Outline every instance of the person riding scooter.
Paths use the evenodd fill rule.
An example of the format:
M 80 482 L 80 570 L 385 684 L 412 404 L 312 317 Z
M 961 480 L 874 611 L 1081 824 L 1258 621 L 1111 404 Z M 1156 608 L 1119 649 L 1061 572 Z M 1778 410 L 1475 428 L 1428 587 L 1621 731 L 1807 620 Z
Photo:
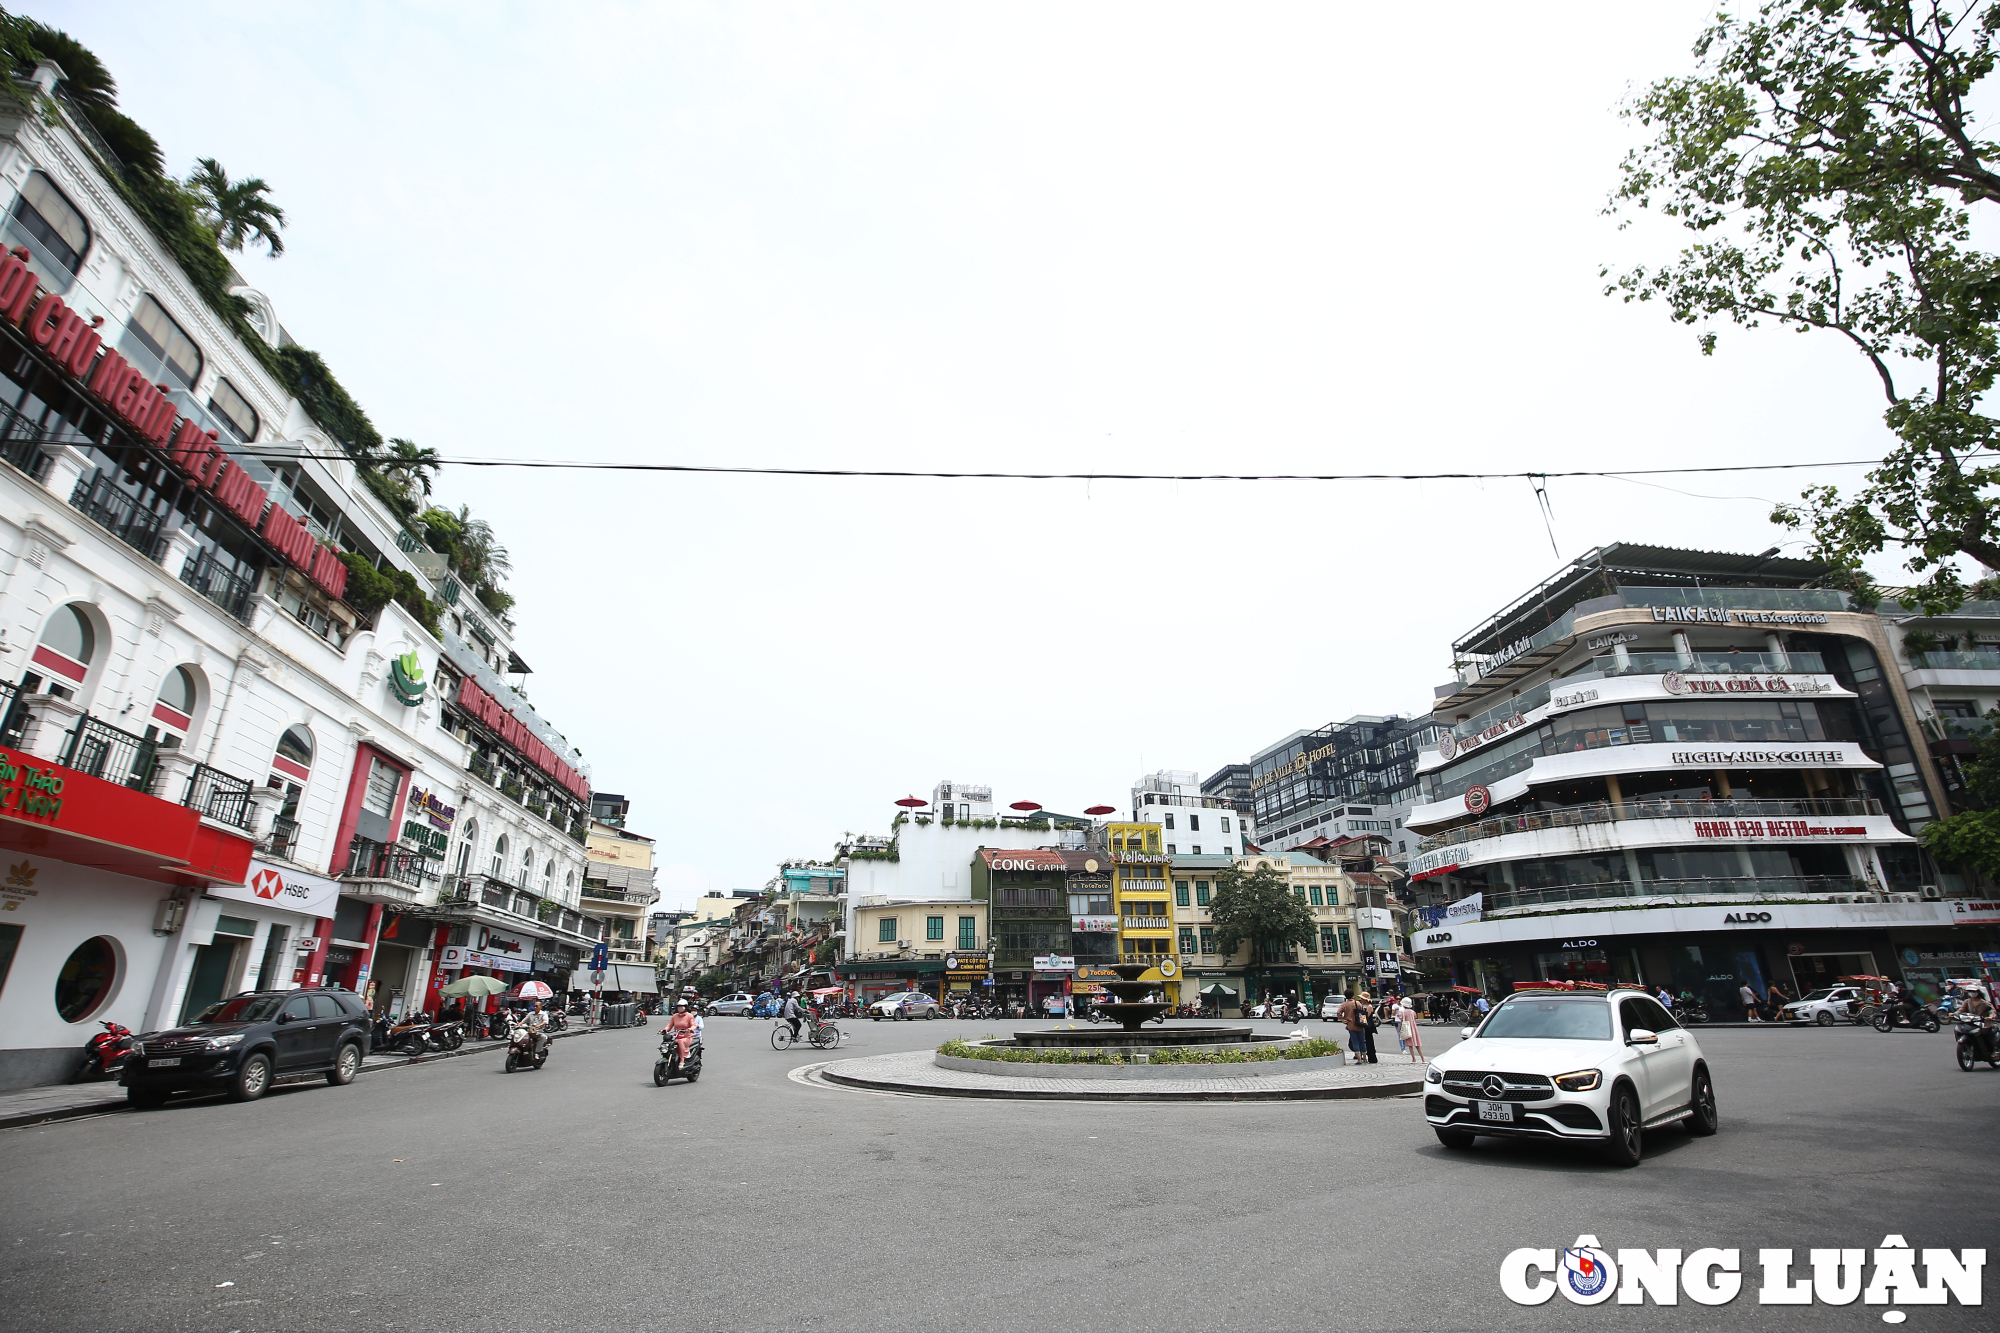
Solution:
M 687 1001 L 677 1001 L 674 1011 L 661 1031 L 662 1035 L 672 1034 L 678 1047 L 680 1063 L 686 1063 L 702 1022 L 690 1010 Z
M 539 1058 L 551 1042 L 548 1033 L 549 1015 L 543 1011 L 541 1001 L 537 999 L 530 1002 L 530 1008 L 520 1021 L 529 1029 L 533 1037 L 532 1054 Z
M 1995 1008 L 1978 989 L 1973 989 L 1960 1009 L 1959 1021 L 1975 1025 L 1974 1041 L 1976 1058 L 1991 1060 L 2000 1054 L 2000 1031 L 1995 1028 Z

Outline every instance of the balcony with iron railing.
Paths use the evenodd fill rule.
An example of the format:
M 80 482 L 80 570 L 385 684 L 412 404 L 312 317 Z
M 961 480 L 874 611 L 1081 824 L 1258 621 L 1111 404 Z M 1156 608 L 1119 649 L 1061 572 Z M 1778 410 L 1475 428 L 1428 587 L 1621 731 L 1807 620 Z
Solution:
M 591 920 L 556 899 L 536 894 L 498 877 L 484 874 L 456 874 L 444 877 L 436 906 L 447 915 L 478 910 L 537 923 L 570 935 L 597 938 L 590 930 Z
M 256 580 L 224 565 L 213 550 L 205 548 L 195 552 L 185 561 L 179 574 L 181 582 L 239 621 L 247 624 L 251 619 Z
M 0 458 L 39 481 L 46 481 L 52 461 L 52 450 L 60 445 L 53 432 L 11 407 L 0 406 Z
M 417 901 L 428 884 L 440 878 L 438 864 L 428 853 L 357 836 L 351 840 L 346 870 L 340 877 L 350 895 L 365 899 L 404 903 Z
M 192 772 L 182 804 L 208 817 L 246 831 L 251 827 L 251 783 L 247 779 L 239 778 L 197 762 Z
M 1515 909 L 1534 908 L 1567 909 L 1583 903 L 1612 902 L 1641 898 L 1662 900 L 1767 901 L 1823 899 L 1830 895 L 1872 896 L 1876 886 L 1850 877 L 1816 876 L 1760 876 L 1754 877 L 1618 881 L 1512 889 L 1498 888 L 1485 890 L 1481 907 L 1486 918 Z
M 2000 650 L 1990 651 L 1940 651 L 1908 654 L 1912 670 L 1993 672 L 2000 673 Z
M 280 816 L 274 819 L 269 841 L 270 854 L 284 860 L 295 861 L 300 850 L 300 824 L 296 820 Z
M 157 764 L 158 748 L 155 742 L 112 726 L 84 714 L 69 733 L 60 764 L 75 771 L 141 791 L 150 790 Z
M 140 507 L 138 499 L 120 488 L 115 477 L 100 471 L 78 480 L 69 499 L 71 506 L 104 528 L 117 539 L 150 560 L 158 561 L 165 548 L 164 528 L 166 515 Z
M 1882 803 L 1872 798 L 1745 799 L 1690 800 L 1636 797 L 1616 804 L 1604 802 L 1503 816 L 1457 827 L 1418 842 L 1417 854 L 1509 834 L 1604 824 L 1626 820 L 1696 818 L 1700 819 L 1854 817 L 1883 815 Z
M 1825 674 L 1826 669 L 1822 655 L 1812 652 L 1772 653 L 1694 653 L 1685 657 L 1672 652 L 1629 653 L 1622 664 L 1614 654 L 1592 658 L 1579 672 L 1592 672 L 1607 677 L 1663 674 L 1670 672 L 1701 674 Z
M 658 891 L 644 892 L 612 889 L 602 882 L 585 880 L 582 890 L 583 896 L 590 899 L 641 906 L 649 905 L 658 899 Z

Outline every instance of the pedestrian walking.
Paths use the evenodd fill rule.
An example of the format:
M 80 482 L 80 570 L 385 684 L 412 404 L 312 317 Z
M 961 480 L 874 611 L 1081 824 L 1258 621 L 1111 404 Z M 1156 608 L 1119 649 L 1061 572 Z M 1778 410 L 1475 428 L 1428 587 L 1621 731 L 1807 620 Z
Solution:
M 1746 981 L 1739 989 L 1739 997 L 1745 1011 L 1745 1021 L 1754 1022 L 1760 1021 L 1759 1004 L 1756 992 Z
M 1423 1063 L 1426 1059 L 1422 1049 L 1417 1011 L 1406 998 L 1399 1009 L 1400 1034 L 1403 1044 L 1403 1048 L 1413 1062 Z

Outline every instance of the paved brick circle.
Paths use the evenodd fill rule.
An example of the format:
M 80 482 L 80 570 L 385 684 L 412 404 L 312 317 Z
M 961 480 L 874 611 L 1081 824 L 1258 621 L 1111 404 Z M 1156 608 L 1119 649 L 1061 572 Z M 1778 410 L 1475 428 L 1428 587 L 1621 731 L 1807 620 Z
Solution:
M 1420 1091 L 1424 1066 L 1415 1063 L 1364 1065 L 1258 1077 L 1218 1076 L 1172 1081 L 1026 1077 L 965 1072 L 937 1067 L 929 1051 L 910 1051 L 832 1061 L 815 1069 L 811 1077 L 826 1083 L 868 1091 L 945 1097 L 1050 1100 L 1191 1102 L 1268 1100 L 1279 1101 L 1392 1097 Z

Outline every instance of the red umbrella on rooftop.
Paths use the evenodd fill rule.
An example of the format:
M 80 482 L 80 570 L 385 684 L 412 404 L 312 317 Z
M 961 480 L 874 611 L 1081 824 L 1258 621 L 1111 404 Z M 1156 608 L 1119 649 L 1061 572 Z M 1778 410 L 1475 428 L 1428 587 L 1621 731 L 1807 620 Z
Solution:
M 899 799 L 894 803 L 899 806 L 912 809 L 925 806 L 929 803 L 925 799 L 912 796 Z
M 1104 815 L 1117 812 L 1115 807 L 1100 804 L 1086 808 L 1085 813 L 1092 816 Z
M 1011 804 L 1010 808 L 1025 812 L 1032 812 L 1042 809 L 1041 804 L 1030 801 L 1018 801 Z

